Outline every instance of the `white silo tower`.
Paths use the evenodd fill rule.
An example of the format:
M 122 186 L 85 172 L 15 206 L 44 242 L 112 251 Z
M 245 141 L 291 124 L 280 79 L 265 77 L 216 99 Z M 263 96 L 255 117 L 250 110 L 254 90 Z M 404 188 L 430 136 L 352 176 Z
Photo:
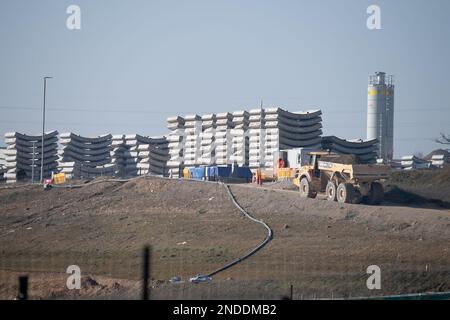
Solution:
M 388 82 L 386 82 L 386 74 L 383 72 L 377 72 L 369 77 L 368 94 L 367 119 L 367 140 L 378 139 L 379 143 L 377 153 L 379 158 L 388 161 L 392 159 L 393 151 L 393 129 L 394 107 L 394 87 L 392 81 L 392 76 L 388 76 Z

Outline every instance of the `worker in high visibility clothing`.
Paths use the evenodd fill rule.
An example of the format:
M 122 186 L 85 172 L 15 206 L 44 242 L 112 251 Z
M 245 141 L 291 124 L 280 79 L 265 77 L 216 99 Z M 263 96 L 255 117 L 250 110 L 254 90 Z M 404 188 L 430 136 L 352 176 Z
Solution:
M 256 181 L 257 185 L 262 185 L 262 172 L 260 168 L 256 170 Z
M 283 159 L 281 158 L 279 158 L 279 166 L 277 167 L 281 168 L 284 168 L 285 167 L 285 163 Z

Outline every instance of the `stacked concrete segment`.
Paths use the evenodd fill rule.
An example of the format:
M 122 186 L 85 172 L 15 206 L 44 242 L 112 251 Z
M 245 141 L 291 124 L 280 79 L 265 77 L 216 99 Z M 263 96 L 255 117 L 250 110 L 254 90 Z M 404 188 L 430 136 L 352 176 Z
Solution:
M 278 108 L 258 109 L 250 110 L 249 125 L 249 164 L 251 168 L 271 168 L 275 165 L 277 160 L 275 158 L 280 150 L 284 150 L 296 148 L 320 148 L 322 123 L 321 111 L 317 110 L 304 112 L 291 112 Z
M 59 152 L 60 157 L 58 165 L 59 171 L 66 174 L 66 177 L 71 178 L 81 178 L 103 176 L 109 176 L 114 174 L 115 170 L 110 153 L 112 140 L 112 136 L 109 134 L 96 137 L 85 137 L 69 132 L 69 133 L 61 133 L 59 142 L 63 147 Z
M 231 136 L 229 132 L 225 130 L 221 131 L 216 131 L 215 136 L 215 164 L 220 165 L 226 165 L 230 163 L 231 151 Z
M 137 161 L 138 174 L 149 174 L 154 175 L 167 176 L 168 172 L 167 166 L 167 162 L 169 159 L 169 155 L 168 142 L 166 136 L 160 137 L 150 137 L 146 139 L 146 143 L 140 143 L 137 147 L 137 153 L 138 163 Z
M 0 182 L 4 182 L 6 179 L 3 175 L 7 173 L 7 167 L 5 157 L 5 153 L 6 149 L 2 148 L 0 148 Z
M 402 156 L 401 161 L 401 168 L 404 170 L 410 170 L 415 169 L 415 166 L 418 159 L 413 155 L 405 155 L 407 156 Z
M 201 150 L 202 118 L 198 115 L 188 115 L 184 117 L 185 121 L 185 135 L 186 133 L 183 157 L 184 166 L 189 167 L 198 165 L 201 161 Z
M 442 168 L 446 167 L 450 165 L 450 157 L 446 154 L 436 154 L 431 157 L 431 165 L 437 168 Z
M 216 114 L 216 120 L 215 143 L 215 164 L 220 165 L 226 165 L 231 162 L 230 158 L 232 153 L 232 147 L 231 145 L 232 141 L 232 137 L 229 131 L 234 127 L 232 119 L 233 117 L 231 113 L 226 112 L 222 113 Z
M 169 160 L 167 163 L 167 167 L 169 171 L 169 175 L 172 177 L 181 177 L 184 164 L 184 148 L 186 140 L 185 139 L 185 118 L 178 116 L 176 117 L 169 117 L 167 120 L 167 127 L 170 131 L 167 137 L 169 154 Z
M 199 163 L 202 165 L 211 165 L 215 164 L 215 134 L 217 126 L 216 121 L 216 114 L 209 114 L 201 117 L 202 121 L 201 144 L 200 150 L 201 156 Z
M 266 132 L 266 139 L 273 135 L 271 141 L 278 140 L 280 150 L 281 149 L 304 148 L 314 148 L 320 146 L 322 130 L 321 132 L 322 124 L 321 111 L 317 110 L 302 112 L 291 112 L 278 108 L 268 108 L 264 110 L 264 116 Z
M 128 134 L 126 135 L 114 135 L 112 144 L 113 148 L 111 152 L 112 160 L 117 170 L 117 175 L 125 177 L 150 174 L 161 175 L 167 175 L 166 164 L 168 157 L 167 139 L 164 137 L 149 137 L 136 134 Z
M 56 172 L 58 164 L 57 147 L 58 136 L 58 131 L 52 131 L 44 134 L 44 144 L 42 149 L 42 136 L 38 135 L 27 135 L 16 132 L 5 133 L 5 142 L 7 145 L 5 152 L 5 159 L 7 171 L 4 175 L 8 183 L 13 183 L 19 180 L 29 181 L 32 180 L 32 174 L 34 171 L 34 180 L 39 182 L 42 157 L 43 154 L 43 178 L 51 177 L 52 173 Z
M 264 163 L 265 143 L 265 130 L 264 109 L 260 108 L 256 109 L 249 110 L 249 123 L 248 127 L 249 145 L 249 167 L 254 168 L 264 167 Z
M 147 172 L 144 168 L 144 170 L 138 166 L 139 162 L 138 151 L 138 146 L 142 144 L 147 144 L 148 142 L 147 138 L 143 136 L 136 134 L 125 134 L 123 141 L 123 145 L 127 151 L 124 154 L 124 159 L 123 157 L 125 168 L 125 176 L 134 176 L 146 174 Z
M 274 165 L 275 157 L 279 150 L 303 147 L 320 147 L 320 137 L 322 133 L 321 110 L 297 113 L 289 112 L 279 108 L 273 108 L 265 109 L 259 108 L 248 111 L 237 111 L 233 113 L 222 113 L 206 115 L 202 117 L 195 115 L 184 118 L 174 117 L 168 119 L 168 128 L 172 130 L 169 136 L 169 145 L 171 157 L 168 166 L 175 169 L 181 165 L 187 166 L 210 165 L 226 165 L 235 163 L 239 165 L 248 165 L 253 168 L 262 167 L 271 169 Z M 179 138 L 182 132 L 184 136 L 184 144 Z
M 127 159 L 131 158 L 130 147 L 125 145 L 125 135 L 121 134 L 112 135 L 111 149 L 110 154 L 111 158 L 111 162 L 114 166 L 114 173 L 116 176 L 125 177 L 127 176 Z
M 401 165 L 403 170 L 426 169 L 431 167 L 431 162 L 419 158 L 413 155 L 406 155 L 408 156 L 403 156 L 401 159 Z
M 232 115 L 232 122 L 233 128 L 229 131 L 231 135 L 231 150 L 230 161 L 241 166 L 247 166 L 249 163 L 249 138 L 247 132 L 249 124 L 249 118 L 250 114 L 246 111 L 235 111 Z
M 377 139 L 365 141 L 359 139 L 353 140 L 347 140 L 339 138 L 335 136 L 327 136 L 322 138 L 322 149 L 327 150 L 340 154 L 351 154 L 356 156 L 358 162 L 363 163 L 376 163 L 377 153 L 376 154 L 378 141 Z

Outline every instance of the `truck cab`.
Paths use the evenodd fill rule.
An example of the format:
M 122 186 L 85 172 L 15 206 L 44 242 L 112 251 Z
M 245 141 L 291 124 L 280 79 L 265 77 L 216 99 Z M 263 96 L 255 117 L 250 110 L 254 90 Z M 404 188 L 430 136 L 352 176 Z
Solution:
M 297 169 L 296 175 L 293 183 L 300 187 L 302 178 L 305 178 L 309 183 L 313 190 L 310 194 L 310 197 L 315 197 L 318 192 L 323 192 L 325 188 L 326 182 L 327 178 L 323 174 L 320 168 L 320 162 L 322 158 L 332 155 L 331 153 L 323 151 L 312 151 L 307 153 L 308 163 L 304 164 Z

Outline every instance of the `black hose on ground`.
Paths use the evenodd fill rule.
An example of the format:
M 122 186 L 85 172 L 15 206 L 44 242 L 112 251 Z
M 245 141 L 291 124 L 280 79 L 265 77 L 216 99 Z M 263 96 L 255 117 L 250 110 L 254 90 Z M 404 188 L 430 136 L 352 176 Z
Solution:
M 264 247 L 267 243 L 271 241 L 273 237 L 273 233 L 271 229 L 264 221 L 256 219 L 246 212 L 237 202 L 228 185 L 221 182 L 219 183 L 224 186 L 226 190 L 228 195 L 232 201 L 235 206 L 249 219 L 264 226 L 266 228 L 267 232 L 266 238 L 256 247 L 246 254 L 236 259 L 222 267 L 206 275 L 207 277 L 211 277 L 243 261 L 251 256 L 257 252 Z

